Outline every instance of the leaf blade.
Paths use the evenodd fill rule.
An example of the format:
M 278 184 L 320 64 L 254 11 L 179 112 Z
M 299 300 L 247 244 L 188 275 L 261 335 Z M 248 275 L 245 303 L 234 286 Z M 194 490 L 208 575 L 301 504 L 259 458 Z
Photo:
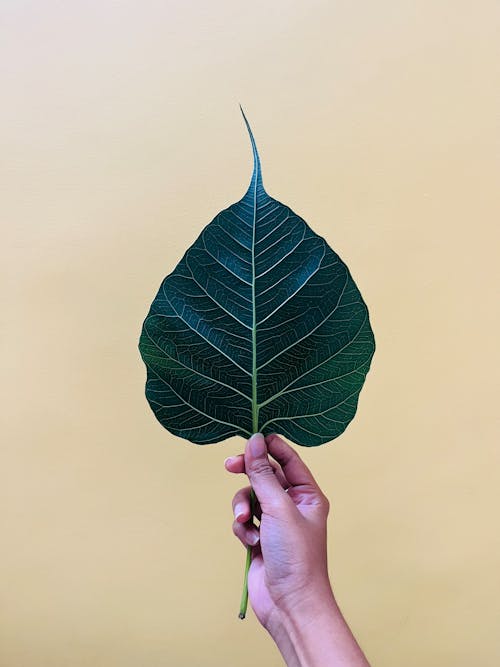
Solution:
M 291 209 L 268 195 L 263 186 L 260 160 L 251 128 L 242 110 L 252 146 L 254 165 L 250 184 L 242 199 L 219 213 L 206 227 L 170 275 L 163 282 L 144 323 L 139 346 L 148 371 L 146 395 L 157 418 L 170 432 L 202 445 L 235 435 L 247 436 L 258 429 L 266 434 L 275 430 L 304 446 L 316 446 L 339 436 L 354 417 L 360 393 L 376 347 L 367 308 L 348 269 L 337 254 Z

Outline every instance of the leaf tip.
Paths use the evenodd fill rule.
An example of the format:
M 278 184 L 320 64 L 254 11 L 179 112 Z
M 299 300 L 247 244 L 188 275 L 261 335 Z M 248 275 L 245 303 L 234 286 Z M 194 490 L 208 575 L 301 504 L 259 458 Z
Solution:
M 239 104 L 240 110 L 244 120 L 249 135 L 252 148 L 253 155 L 254 161 L 254 168 L 252 176 L 250 187 L 254 184 L 262 186 L 262 175 L 261 170 L 260 159 L 255 141 L 252 130 L 244 111 L 240 102 Z

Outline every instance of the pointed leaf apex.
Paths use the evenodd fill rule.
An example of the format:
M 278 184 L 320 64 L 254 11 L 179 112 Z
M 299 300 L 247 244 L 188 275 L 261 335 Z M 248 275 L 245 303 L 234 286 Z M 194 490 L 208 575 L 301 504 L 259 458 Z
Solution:
M 254 166 L 253 170 L 252 177 L 249 189 L 253 187 L 263 187 L 262 182 L 262 176 L 260 160 L 255 140 L 253 134 L 252 130 L 242 107 L 240 103 L 239 105 L 240 109 L 245 123 L 247 128 L 251 143 L 254 161 Z

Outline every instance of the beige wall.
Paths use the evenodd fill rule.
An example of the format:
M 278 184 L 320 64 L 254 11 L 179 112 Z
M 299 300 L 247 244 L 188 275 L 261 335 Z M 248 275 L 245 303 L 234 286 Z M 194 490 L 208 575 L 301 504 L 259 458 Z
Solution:
M 279 655 L 252 615 L 244 624 L 237 620 L 244 552 L 231 535 L 230 499 L 239 482 L 222 471 L 223 458 L 242 449 L 241 440 L 200 448 L 172 437 L 157 424 L 143 397 L 144 369 L 136 348 L 142 320 L 160 282 L 212 216 L 244 193 L 252 170 L 249 143 L 237 104 L 244 104 L 260 148 L 266 189 L 302 215 L 345 258 L 369 306 L 378 347 L 354 423 L 336 443 L 302 453 L 333 502 L 329 559 L 339 601 L 375 667 L 496 667 L 500 660 L 498 376 L 498 196 L 495 190 L 499 166 L 498 3 L 427 0 L 416 2 L 175 2 L 163 1 L 127 2 L 6 0 L 1 6 L 1 126 L 2 318 L 5 384 L 2 395 L 0 663 L 3 667 L 188 667 L 280 665 Z

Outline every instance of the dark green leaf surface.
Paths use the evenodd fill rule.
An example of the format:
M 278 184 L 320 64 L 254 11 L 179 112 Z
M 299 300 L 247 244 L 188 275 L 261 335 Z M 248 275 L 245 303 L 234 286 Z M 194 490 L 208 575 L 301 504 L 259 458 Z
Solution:
M 336 253 L 291 209 L 268 195 L 263 187 L 259 156 L 246 118 L 254 155 L 254 168 L 250 186 L 242 199 L 217 215 L 201 234 L 171 274 L 164 280 L 144 322 L 139 348 L 147 369 L 146 396 L 158 420 L 172 433 L 198 444 L 213 443 L 235 435 L 247 437 L 254 432 L 280 433 L 301 445 L 314 446 L 330 441 L 342 433 L 355 414 L 359 395 L 375 349 L 367 308 L 348 270 Z

